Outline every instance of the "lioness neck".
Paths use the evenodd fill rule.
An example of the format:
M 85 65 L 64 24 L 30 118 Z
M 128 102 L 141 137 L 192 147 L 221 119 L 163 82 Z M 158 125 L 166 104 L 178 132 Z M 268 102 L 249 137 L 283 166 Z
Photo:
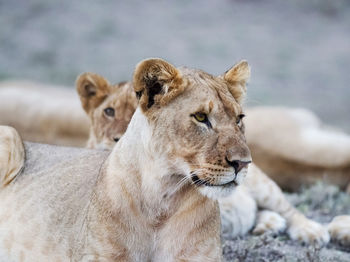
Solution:
M 130 196 L 126 199 L 124 208 L 128 208 L 134 212 L 133 216 L 136 215 L 154 221 L 170 216 L 178 209 L 180 203 L 184 204 L 184 201 L 193 201 L 194 198 L 206 201 L 213 202 L 202 195 L 187 182 L 183 182 L 184 177 L 180 172 L 179 166 L 176 162 L 169 159 L 168 154 L 164 148 L 159 148 L 152 140 L 152 130 L 147 120 L 138 108 L 130 123 L 129 128 L 113 150 L 107 162 L 104 187 L 107 187 L 107 196 L 112 202 L 121 193 L 125 196 Z
M 127 255 L 133 261 L 145 261 L 149 259 L 156 261 L 174 261 L 168 257 L 171 253 L 173 257 L 180 256 L 184 247 L 172 242 L 180 241 L 185 236 L 184 232 L 202 232 L 197 228 L 205 226 L 205 230 L 215 230 L 215 236 L 219 236 L 216 225 L 219 225 L 218 208 L 216 201 L 211 200 L 201 194 L 189 184 L 182 184 L 182 176 L 178 173 L 179 169 L 174 167 L 174 163 L 170 165 L 165 152 L 152 146 L 150 127 L 140 112 L 136 112 L 127 131 L 109 156 L 96 189 L 95 199 L 93 201 L 92 216 L 97 219 L 90 222 L 89 227 L 93 238 L 99 235 L 112 239 L 111 249 L 115 253 L 114 257 L 122 258 Z M 220 237 L 213 237 L 210 241 L 218 242 Z M 200 241 L 192 233 L 193 241 Z M 105 252 L 106 244 L 100 252 Z M 131 256 L 130 250 L 134 250 Z

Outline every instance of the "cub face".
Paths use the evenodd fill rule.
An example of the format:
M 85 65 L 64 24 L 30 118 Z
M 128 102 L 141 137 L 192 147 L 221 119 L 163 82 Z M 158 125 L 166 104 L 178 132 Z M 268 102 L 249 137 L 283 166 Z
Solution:
M 199 190 L 203 194 L 209 197 L 215 198 L 228 195 L 242 180 L 246 174 L 248 165 L 251 161 L 251 156 L 244 137 L 244 127 L 242 121 L 243 115 L 241 104 L 245 90 L 245 85 L 250 73 L 249 65 L 244 61 L 236 65 L 222 76 L 215 77 L 202 71 L 185 68 L 177 68 L 160 59 L 150 59 L 141 62 L 136 68 L 133 79 L 133 85 L 139 101 L 140 107 L 135 115 L 142 113 L 147 120 L 150 138 L 145 143 L 148 147 L 149 152 L 164 157 L 164 161 L 184 176 L 184 180 L 191 181 Z
M 106 79 L 99 75 L 92 73 L 84 73 L 77 78 L 76 87 L 78 93 L 83 107 L 85 111 L 88 115 L 91 123 L 89 140 L 86 147 L 92 148 L 111 149 L 124 133 L 137 106 L 137 100 L 130 83 L 120 83 L 112 86 Z

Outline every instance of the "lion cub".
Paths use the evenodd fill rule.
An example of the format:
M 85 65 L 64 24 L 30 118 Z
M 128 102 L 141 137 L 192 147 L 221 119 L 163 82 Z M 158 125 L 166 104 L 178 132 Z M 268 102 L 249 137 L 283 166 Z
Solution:
M 138 103 L 136 96 L 131 83 L 125 82 L 114 85 L 109 84 L 109 82 L 101 76 L 93 73 L 83 73 L 77 80 L 76 86 L 83 108 L 89 117 L 90 119 L 90 132 L 89 139 L 87 143 L 87 148 L 102 148 L 100 149 L 112 148 L 115 144 L 125 132 L 130 121 L 137 107 Z
M 259 234 L 269 231 L 276 233 L 285 230 L 288 224 L 288 233 L 291 238 L 306 243 L 317 242 L 321 244 L 329 242 L 329 235 L 324 227 L 317 223 L 308 219 L 294 208 L 290 204 L 285 198 L 279 187 L 275 183 L 253 164 L 252 164 L 249 170 L 249 174 L 243 186 L 239 187 L 232 195 L 224 199 L 220 200 L 221 216 L 224 230 L 233 235 L 244 235 L 255 226 L 253 232 Z M 126 129 L 133 112 L 137 106 L 137 99 L 131 83 L 123 83 L 115 85 L 111 85 L 106 79 L 99 75 L 92 73 L 84 73 L 77 78 L 76 87 L 84 109 L 90 118 L 91 123 L 88 147 L 93 148 L 112 149 L 123 133 Z M 189 71 L 188 78 L 203 85 L 208 85 L 212 80 L 201 76 L 197 77 L 197 72 L 193 73 Z M 248 80 L 250 74 L 249 67 L 246 67 L 244 72 L 243 66 L 239 72 L 242 85 Z M 241 102 L 246 89 L 242 89 L 241 96 L 236 96 L 237 101 Z M 238 119 L 243 133 L 244 127 L 242 120 Z M 258 208 L 269 209 L 258 212 Z M 244 116 L 242 113 L 240 117 Z

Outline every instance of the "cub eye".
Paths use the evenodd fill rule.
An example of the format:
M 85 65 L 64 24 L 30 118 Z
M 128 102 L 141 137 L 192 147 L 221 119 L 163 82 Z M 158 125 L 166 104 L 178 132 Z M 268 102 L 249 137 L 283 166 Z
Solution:
M 246 116 L 243 114 L 239 114 L 241 115 L 238 115 L 236 122 L 237 125 L 241 124 L 241 120 Z
M 107 108 L 106 109 L 105 107 L 104 112 L 107 116 L 114 117 L 115 113 L 114 109 L 110 107 Z
M 193 116 L 196 120 L 197 121 L 201 123 L 202 123 L 206 124 L 210 129 L 212 127 L 210 122 L 206 114 L 205 113 L 201 113 L 200 112 L 190 115 Z

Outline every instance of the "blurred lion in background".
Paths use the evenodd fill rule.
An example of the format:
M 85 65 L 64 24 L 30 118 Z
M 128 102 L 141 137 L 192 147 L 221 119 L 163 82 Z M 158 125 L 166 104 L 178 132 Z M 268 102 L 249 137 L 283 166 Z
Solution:
M 77 94 L 65 87 L 41 84 L 27 81 L 9 81 L 0 83 L 0 125 L 6 125 L 14 127 L 21 135 L 24 140 L 28 141 L 69 146 L 84 146 L 89 135 L 89 119 L 81 108 Z

